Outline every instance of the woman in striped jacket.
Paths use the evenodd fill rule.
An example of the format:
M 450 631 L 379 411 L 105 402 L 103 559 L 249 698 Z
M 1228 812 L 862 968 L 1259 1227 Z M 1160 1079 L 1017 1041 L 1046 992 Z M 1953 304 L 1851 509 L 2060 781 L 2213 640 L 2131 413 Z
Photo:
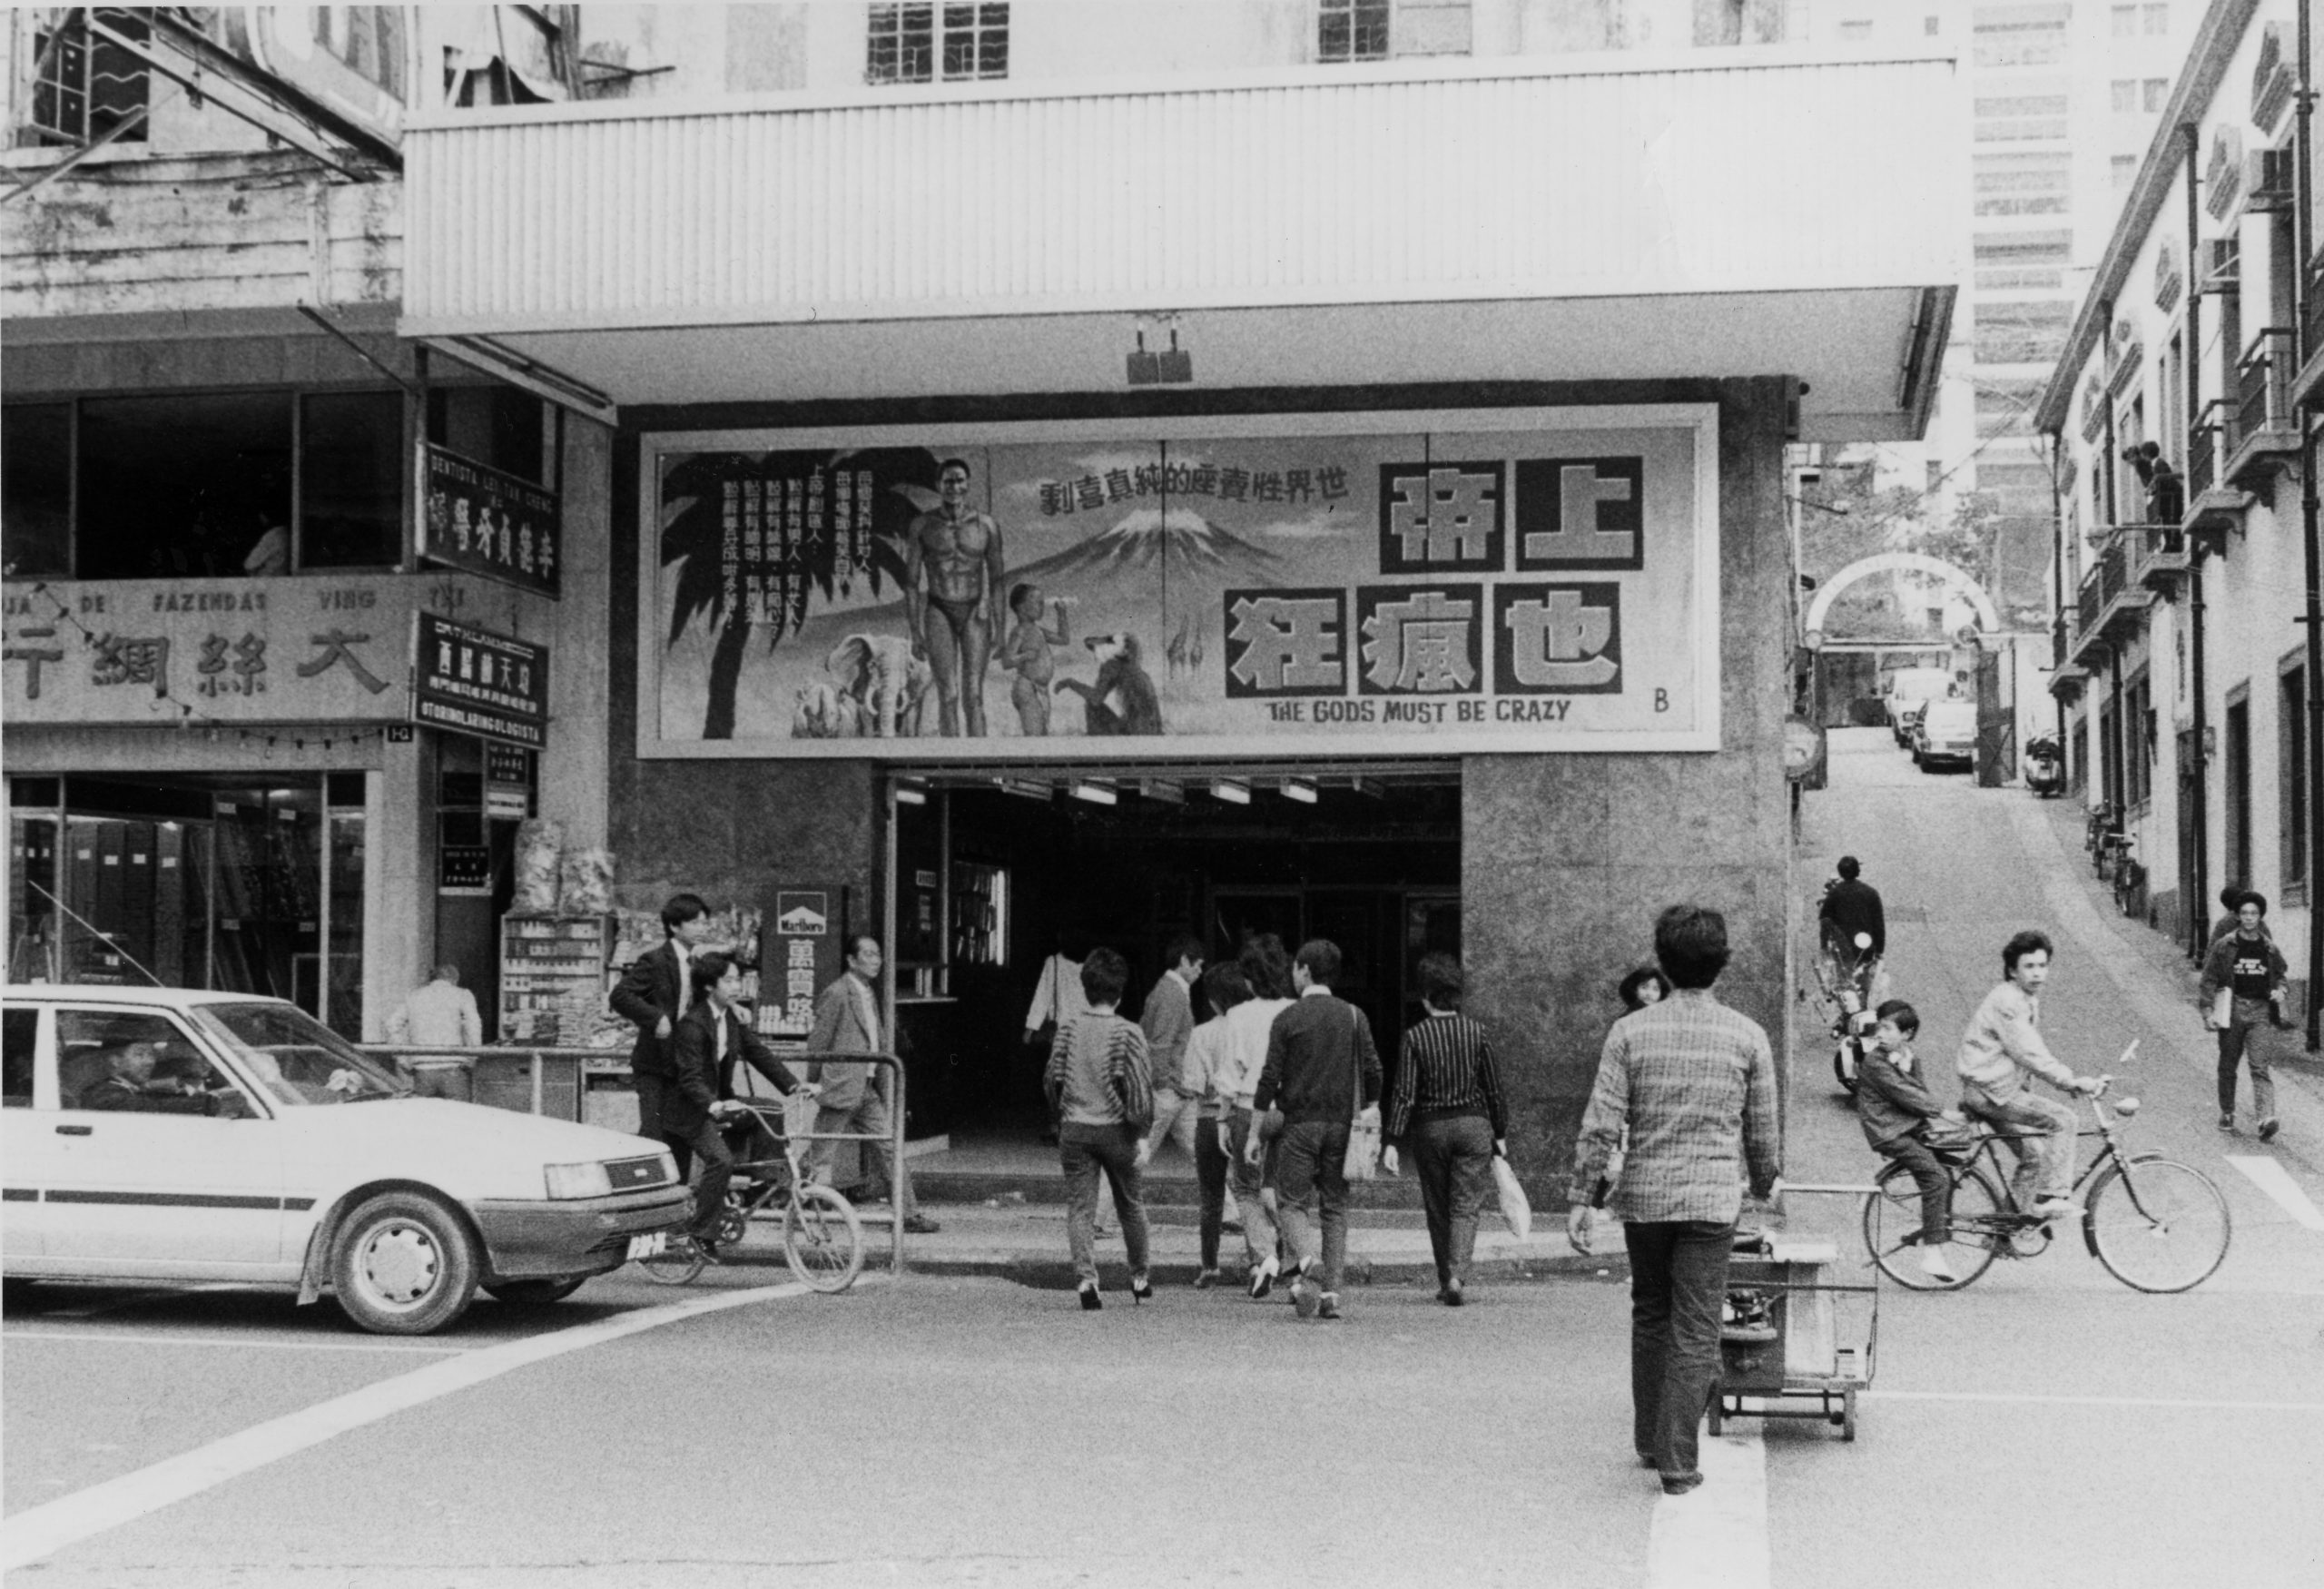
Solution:
M 1461 1307 L 1480 1213 L 1492 1190 L 1492 1159 L 1507 1151 L 1507 1114 L 1492 1049 L 1482 1026 L 1460 1012 L 1464 983 L 1460 965 L 1450 954 L 1423 955 L 1418 969 L 1426 1016 L 1405 1033 L 1384 1125 L 1384 1169 L 1396 1172 L 1399 1144 L 1411 1148 L 1440 1283 L 1438 1299 L 1448 1306 Z

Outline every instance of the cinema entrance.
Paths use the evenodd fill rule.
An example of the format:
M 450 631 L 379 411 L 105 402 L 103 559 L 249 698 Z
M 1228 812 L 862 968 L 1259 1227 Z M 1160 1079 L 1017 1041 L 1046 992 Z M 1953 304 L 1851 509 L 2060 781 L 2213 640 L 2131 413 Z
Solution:
M 1124 1013 L 1137 1017 L 1174 941 L 1191 934 L 1216 958 L 1233 956 L 1254 933 L 1275 933 L 1288 950 L 1315 936 L 1337 943 L 1345 957 L 1340 992 L 1366 1012 L 1392 1064 L 1395 1035 L 1418 1014 L 1415 966 L 1423 952 L 1461 950 L 1460 768 L 1456 761 L 1393 761 L 1337 766 L 1329 771 L 1256 765 L 901 767 L 891 780 L 891 898 L 898 1026 L 911 1051 L 913 1135 L 1029 1140 L 1044 1123 L 1039 1034 L 1055 1009 L 1049 988 L 1100 945 L 1123 953 L 1132 972 Z

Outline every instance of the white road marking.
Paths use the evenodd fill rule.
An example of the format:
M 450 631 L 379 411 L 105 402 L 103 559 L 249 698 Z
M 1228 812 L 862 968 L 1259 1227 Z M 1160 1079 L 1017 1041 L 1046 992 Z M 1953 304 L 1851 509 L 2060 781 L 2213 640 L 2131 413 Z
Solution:
M 11 1571 L 340 1435 L 538 1362 L 711 1312 L 805 1294 L 808 1288 L 795 1283 L 716 1293 L 501 1345 L 467 1351 L 224 1437 L 205 1446 L 16 1514 L 8 1520 L 0 1552 L 0 1571 Z
M 1648 1589 L 1769 1589 L 1771 1574 L 1764 1446 L 1758 1431 L 1701 1436 L 1699 1458 L 1705 1483 L 1684 1496 L 1663 1496 L 1653 1512 L 1648 1552 Z
M 2291 1215 L 2296 1222 L 2311 1230 L 2324 1230 L 2324 1216 L 2276 1158 L 2263 1156 L 2228 1156 L 2226 1160 Z
M 42 1340 L 153 1347 L 227 1347 L 237 1349 L 275 1349 L 452 1356 L 489 1348 L 459 1347 L 431 1347 L 380 1341 L 290 1339 L 251 1336 L 199 1336 L 155 1333 L 143 1334 L 22 1327 L 0 1331 L 0 1339 L 12 1343 Z
M 2256 1411 L 2304 1414 L 2324 1413 L 2324 1403 L 2280 1401 L 1964 1392 L 1873 1390 L 1860 1391 L 1859 1399 L 1971 1403 L 1983 1404 L 2067 1406 L 2143 1409 L 2219 1411 Z

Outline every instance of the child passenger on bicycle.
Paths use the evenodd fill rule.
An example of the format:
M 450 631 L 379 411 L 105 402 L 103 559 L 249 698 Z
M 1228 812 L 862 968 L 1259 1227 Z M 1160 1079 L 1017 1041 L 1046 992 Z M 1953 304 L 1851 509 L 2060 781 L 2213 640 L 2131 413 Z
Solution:
M 1916 1011 L 1904 1000 L 1890 999 L 1877 1007 L 1876 1031 L 1865 1045 L 1856 1094 L 1860 1122 L 1872 1147 L 1884 1157 L 1906 1168 L 1920 1190 L 1922 1209 L 1920 1268 L 1934 1278 L 1951 1284 L 1958 1279 L 1943 1249 L 1949 1236 L 1950 1177 L 1930 1144 L 1933 1121 L 1957 1126 L 1965 1122 L 1958 1110 L 1946 1108 L 1929 1090 L 1911 1045 L 1921 1025 Z

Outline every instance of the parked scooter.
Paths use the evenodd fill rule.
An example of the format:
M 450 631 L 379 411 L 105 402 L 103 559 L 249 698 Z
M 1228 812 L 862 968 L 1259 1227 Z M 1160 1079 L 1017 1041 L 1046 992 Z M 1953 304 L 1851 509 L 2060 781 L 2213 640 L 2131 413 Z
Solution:
M 2056 797 L 2063 793 L 2064 786 L 2063 757 L 2057 739 L 2043 733 L 2029 739 L 2024 751 L 2024 775 L 2028 790 L 2038 798 Z
M 1870 992 L 1875 969 L 1870 933 L 1859 932 L 1847 946 L 1829 939 L 1816 969 L 1822 994 L 1835 1012 L 1828 1032 L 1835 1044 L 1833 1061 L 1836 1078 L 1845 1092 L 1855 1094 L 1865 1049 L 1878 1022 L 1870 1006 Z

